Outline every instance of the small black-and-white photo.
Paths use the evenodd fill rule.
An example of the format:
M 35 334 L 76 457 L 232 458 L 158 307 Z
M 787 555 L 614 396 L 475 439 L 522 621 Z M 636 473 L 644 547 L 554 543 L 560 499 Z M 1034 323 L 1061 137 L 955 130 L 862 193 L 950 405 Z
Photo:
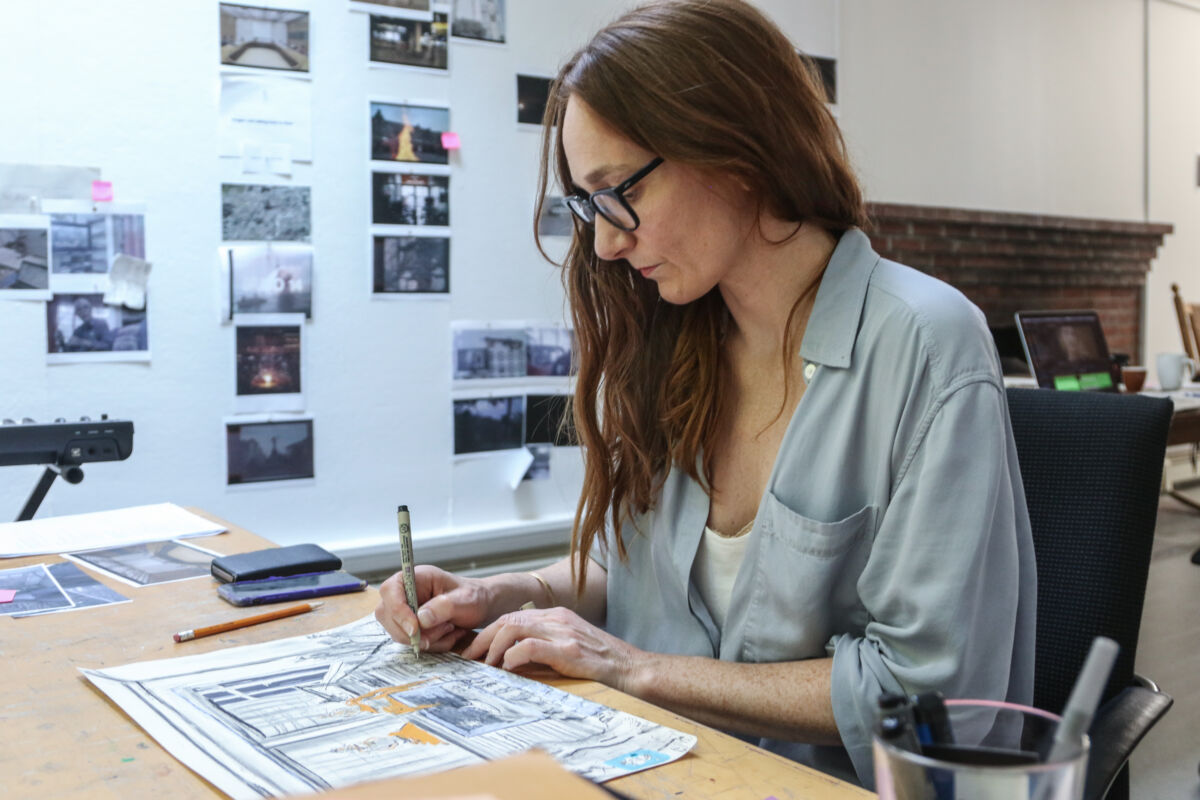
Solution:
M 237 395 L 285 394 L 301 392 L 301 332 L 299 325 L 253 325 L 249 326 L 238 326 L 236 332 Z
M 63 274 L 108 274 L 114 256 L 123 254 L 140 258 L 145 258 L 144 217 L 139 214 L 99 214 L 57 213 L 50 215 L 50 235 L 52 246 L 52 272 Z
M 520 396 L 513 397 L 481 398 L 454 401 L 454 454 L 462 454 L 519 448 L 523 446 L 522 437 L 524 422 L 524 398 Z
M 526 395 L 527 409 L 525 444 L 544 444 L 562 447 L 579 445 L 574 426 L 572 412 L 572 396 L 565 394 L 547 394 L 543 395 L 530 394 Z
M 296 421 L 226 424 L 227 442 L 227 483 L 231 485 L 260 482 L 313 478 L 313 421 L 309 419 Z
M 221 3 L 220 8 L 220 45 L 221 63 L 237 66 L 303 72 L 309 72 L 309 13 L 304 11 L 257 7 Z
M 249 184 L 222 184 L 222 240 L 227 241 L 311 241 L 311 189 L 305 186 L 257 185 Z
M 565 376 L 573 373 L 571 364 L 574 339 L 572 330 L 560 326 L 548 327 L 530 327 L 526 329 L 527 351 L 527 374 L 531 376 Z
M 416 226 L 449 226 L 449 176 L 390 172 L 376 172 L 372 174 L 373 186 L 373 222 L 377 224 L 411 225 Z
M 810 56 L 800 53 L 801 59 L 807 59 L 812 65 L 820 79 L 826 96 L 826 102 L 833 104 L 837 103 L 836 59 L 817 56 Z
M 64 561 L 47 565 L 48 571 L 69 599 L 74 602 L 74 606 L 26 612 L 15 616 L 28 616 L 74 610 L 113 604 L 131 602 L 128 598 L 110 588 L 79 568 L 76 564 L 69 561 Z
M 143 586 L 170 582 L 192 578 L 209 576 L 214 553 L 179 541 L 172 540 L 128 545 L 67 554 L 69 558 L 85 563 L 132 585 Z
M 444 237 L 389 236 L 374 236 L 374 268 L 373 291 L 377 293 L 449 293 L 449 264 L 450 238 Z
M 532 444 L 525 447 L 533 457 L 533 461 L 522 478 L 522 481 L 550 479 L 550 463 L 552 446 L 544 444 Z
M 302 313 L 311 318 L 312 310 L 313 252 L 311 246 L 299 244 L 251 244 L 221 247 L 221 257 L 230 277 L 230 314 Z
M 544 199 L 538 219 L 537 231 L 540 236 L 571 236 L 574 229 L 572 213 L 566 205 L 562 195 L 548 195 Z
M 47 306 L 47 353 L 89 353 L 119 351 L 145 351 L 149 350 L 146 310 L 133 310 L 105 305 L 101 293 L 83 294 L 55 294 Z
M 527 367 L 526 344 L 526 330 L 455 327 L 453 334 L 454 364 L 454 379 L 507 378 L 525 376 Z
M 443 70 L 448 68 L 448 18 L 446 14 L 434 12 L 432 21 L 370 15 L 370 61 Z
M 110 253 L 108 243 L 108 225 L 106 216 L 99 214 L 64 214 L 50 214 L 53 251 L 52 271 L 56 273 L 108 273 L 110 265 Z
M 516 78 L 517 82 L 517 119 L 518 123 L 537 125 L 542 124 L 548 99 L 551 82 L 550 78 L 517 74 Z
M 373 160 L 444 164 L 448 163 L 448 151 L 442 146 L 442 134 L 450 131 L 449 108 L 406 104 L 371 102 L 370 106 L 371 124 L 371 156 Z
M 0 228 L 0 291 L 35 290 L 46 290 L 48 286 L 48 231 L 44 228 L 18 228 Z
M 506 27 L 505 14 L 505 0 L 454 0 L 452 13 L 451 36 L 504 44 Z

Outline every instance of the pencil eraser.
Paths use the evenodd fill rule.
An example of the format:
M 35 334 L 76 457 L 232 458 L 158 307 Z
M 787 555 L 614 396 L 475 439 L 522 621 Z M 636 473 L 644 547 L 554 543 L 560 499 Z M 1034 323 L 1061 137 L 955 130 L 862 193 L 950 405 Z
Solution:
M 177 643 L 181 642 L 182 641 L 181 634 L 177 633 L 173 635 L 173 640 Z

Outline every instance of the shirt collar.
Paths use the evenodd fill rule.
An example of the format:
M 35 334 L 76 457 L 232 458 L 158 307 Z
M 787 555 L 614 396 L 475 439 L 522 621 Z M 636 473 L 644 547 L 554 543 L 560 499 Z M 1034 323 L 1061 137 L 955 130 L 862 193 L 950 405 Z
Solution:
M 880 258 L 873 250 L 868 236 L 856 227 L 843 232 L 824 272 L 800 348 L 800 355 L 804 360 L 839 368 L 849 368 L 867 290 L 871 275 Z

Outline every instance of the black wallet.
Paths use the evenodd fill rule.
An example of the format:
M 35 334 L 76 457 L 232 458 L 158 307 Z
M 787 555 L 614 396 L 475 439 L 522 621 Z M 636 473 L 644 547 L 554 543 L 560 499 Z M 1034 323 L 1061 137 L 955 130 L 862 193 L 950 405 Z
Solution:
M 340 569 L 342 565 L 341 559 L 316 544 L 302 544 L 283 547 L 271 548 L 214 558 L 211 564 L 211 574 L 219 581 L 225 583 L 330 571 Z

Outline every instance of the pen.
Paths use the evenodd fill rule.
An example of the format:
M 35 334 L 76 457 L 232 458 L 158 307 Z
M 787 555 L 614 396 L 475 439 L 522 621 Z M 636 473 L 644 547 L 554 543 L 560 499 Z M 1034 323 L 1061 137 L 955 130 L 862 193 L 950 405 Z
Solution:
M 1082 738 L 1090 726 L 1091 722 L 1119 649 L 1117 642 L 1105 637 L 1095 637 L 1085 663 L 1071 691 L 1060 721 L 1056 727 L 1047 762 L 1054 763 L 1071 759 L 1077 756 L 1082 745 Z
M 399 505 L 397 515 L 401 553 L 401 569 L 407 602 L 415 617 L 418 610 L 418 600 L 416 591 L 410 519 L 407 505 Z M 420 648 L 420 633 L 419 624 L 417 628 L 410 638 L 410 644 L 414 656 L 418 656 Z
M 215 625 L 182 631 L 173 635 L 174 641 L 178 643 L 221 633 L 270 621 L 306 613 L 322 606 L 323 601 L 314 601 L 232 621 Z

